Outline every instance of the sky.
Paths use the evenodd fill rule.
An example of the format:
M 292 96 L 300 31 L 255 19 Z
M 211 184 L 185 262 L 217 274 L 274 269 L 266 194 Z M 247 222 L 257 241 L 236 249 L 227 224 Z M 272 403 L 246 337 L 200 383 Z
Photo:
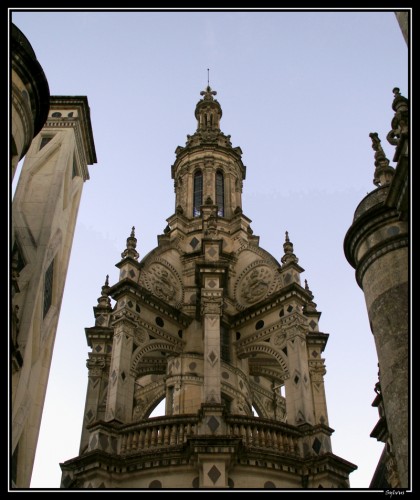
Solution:
M 221 130 L 243 151 L 242 159 L 247 168 L 241 205 L 261 246 L 280 261 L 287 230 L 295 252 L 321 315 L 320 330 L 330 336 L 323 354 L 326 366 L 325 387 L 333 453 L 359 467 L 350 476 L 350 488 L 368 488 L 384 445 L 369 436 L 379 418 L 377 409 L 371 406 L 378 372 L 375 345 L 370 329 L 363 292 L 355 281 L 355 272 L 344 256 L 343 241 L 359 202 L 373 189 L 374 157 L 369 132 L 377 132 L 391 165 L 395 149 L 386 140 L 394 113 L 391 107 L 394 86 L 409 98 L 409 51 L 392 10 L 244 11 L 44 11 L 12 10 L 11 19 L 30 41 L 48 80 L 51 96 L 87 96 L 98 163 L 89 167 L 90 179 L 84 183 L 62 304 L 32 479 L 31 488 L 59 488 L 61 475 L 60 463 L 78 456 L 88 378 L 85 328 L 94 326 L 93 311 L 107 275 L 111 286 L 118 281 L 118 263 L 133 225 L 140 259 L 157 246 L 157 236 L 162 233 L 176 205 L 170 167 L 175 161 L 175 149 L 196 131 L 195 107 L 208 80 L 222 108 Z

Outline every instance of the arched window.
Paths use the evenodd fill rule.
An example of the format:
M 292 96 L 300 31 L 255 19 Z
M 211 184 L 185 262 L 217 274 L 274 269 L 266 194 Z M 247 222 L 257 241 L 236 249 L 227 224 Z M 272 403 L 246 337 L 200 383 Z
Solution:
M 218 207 L 218 216 L 224 217 L 224 180 L 223 173 L 219 171 L 216 174 L 216 204 Z
M 200 208 L 202 204 L 203 190 L 203 176 L 201 171 L 197 171 L 194 176 L 194 182 L 193 205 L 193 217 L 197 217 L 200 216 L 201 212 Z

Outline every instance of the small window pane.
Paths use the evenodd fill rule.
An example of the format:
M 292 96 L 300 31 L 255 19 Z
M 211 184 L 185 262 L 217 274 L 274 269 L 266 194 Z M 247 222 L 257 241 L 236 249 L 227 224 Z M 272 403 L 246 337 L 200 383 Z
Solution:
M 202 172 L 197 172 L 194 177 L 194 185 L 193 208 L 193 216 L 196 217 L 200 216 L 201 212 L 201 208 L 203 195 L 203 179 Z

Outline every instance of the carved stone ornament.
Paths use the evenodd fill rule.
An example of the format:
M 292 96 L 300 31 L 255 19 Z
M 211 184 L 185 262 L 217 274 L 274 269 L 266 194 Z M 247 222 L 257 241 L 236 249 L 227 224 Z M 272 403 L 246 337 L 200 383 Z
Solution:
M 274 270 L 260 261 L 252 264 L 246 268 L 239 278 L 235 288 L 235 297 L 238 304 L 243 307 L 246 307 L 264 299 L 268 295 L 272 292 L 275 287 Z
M 158 262 L 153 262 L 147 269 L 141 279 L 144 283 L 146 288 L 150 291 L 157 297 L 172 305 L 179 306 L 182 300 L 183 290 L 181 281 L 177 274 L 175 269 L 170 269 L 169 264 L 165 264 Z

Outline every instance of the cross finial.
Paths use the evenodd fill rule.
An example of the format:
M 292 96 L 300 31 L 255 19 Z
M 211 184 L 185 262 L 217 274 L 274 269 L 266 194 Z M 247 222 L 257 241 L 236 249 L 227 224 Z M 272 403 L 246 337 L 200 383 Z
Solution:
M 208 87 L 209 85 L 209 68 L 207 68 L 208 76 Z

